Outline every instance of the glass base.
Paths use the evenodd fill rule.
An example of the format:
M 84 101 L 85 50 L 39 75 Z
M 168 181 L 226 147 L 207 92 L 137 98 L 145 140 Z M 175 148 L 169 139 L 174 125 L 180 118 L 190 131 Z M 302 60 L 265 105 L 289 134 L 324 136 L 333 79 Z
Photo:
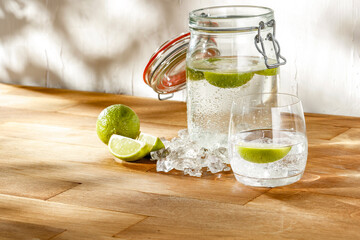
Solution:
M 302 178 L 303 172 L 293 176 L 281 178 L 253 178 L 245 176 L 240 175 L 236 173 L 234 173 L 236 180 L 243 184 L 248 186 L 259 187 L 275 187 L 288 185 L 296 182 Z

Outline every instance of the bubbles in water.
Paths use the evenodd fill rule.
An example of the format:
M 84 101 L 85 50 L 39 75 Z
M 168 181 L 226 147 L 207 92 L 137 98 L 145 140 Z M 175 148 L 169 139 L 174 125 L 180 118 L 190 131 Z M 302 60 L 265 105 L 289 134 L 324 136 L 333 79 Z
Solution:
M 169 141 L 161 139 L 165 146 L 165 148 L 155 152 L 151 152 L 151 160 L 157 160 L 157 172 L 168 172 L 174 169 L 185 172 L 183 174 L 197 177 L 201 177 L 203 172 L 206 171 L 213 173 L 224 171 L 230 171 L 230 167 L 228 165 L 228 155 L 227 148 L 216 145 L 210 148 L 205 148 L 197 146 L 194 142 L 191 141 L 187 129 L 183 129 L 178 132 L 178 137 L 174 138 Z

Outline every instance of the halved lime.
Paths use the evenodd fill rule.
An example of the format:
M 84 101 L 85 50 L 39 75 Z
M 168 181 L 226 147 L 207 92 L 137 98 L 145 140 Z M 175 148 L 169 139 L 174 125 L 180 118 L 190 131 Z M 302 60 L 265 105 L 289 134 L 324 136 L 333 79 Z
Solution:
M 118 135 L 114 134 L 110 138 L 108 146 L 111 153 L 116 157 L 122 160 L 127 161 L 135 161 L 140 159 L 147 155 L 149 151 L 147 144 L 141 141 L 136 140 Z
M 157 137 L 144 133 L 140 133 L 138 140 L 147 144 L 149 151 L 149 152 L 156 151 L 161 150 L 159 149 L 165 148 L 165 147 L 161 140 Z
M 253 78 L 254 74 L 253 72 L 243 73 L 232 73 L 212 72 L 204 72 L 204 76 L 207 81 L 212 85 L 222 88 L 233 88 L 241 86 L 245 84 Z
M 255 72 L 255 74 L 266 76 L 273 76 L 278 74 L 279 70 L 278 68 L 274 68 L 272 69 L 267 69 Z
M 288 154 L 291 149 L 291 146 L 279 147 L 253 147 L 241 146 L 237 146 L 237 150 L 239 154 L 244 160 L 255 163 L 269 163 L 274 162 L 283 158 Z
M 204 75 L 202 71 L 195 70 L 191 68 L 187 67 L 186 69 L 186 73 L 187 79 L 191 80 L 196 81 L 204 79 Z

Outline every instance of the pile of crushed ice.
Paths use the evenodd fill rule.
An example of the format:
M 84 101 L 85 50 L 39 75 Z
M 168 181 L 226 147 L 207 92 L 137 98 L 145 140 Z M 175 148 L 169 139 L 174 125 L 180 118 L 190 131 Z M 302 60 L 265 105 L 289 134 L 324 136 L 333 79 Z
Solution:
M 227 150 L 228 149 L 220 146 L 214 146 L 211 148 L 205 148 L 196 146 L 190 139 L 187 129 L 183 129 L 178 132 L 178 137 L 174 138 L 169 141 L 161 138 L 166 148 L 151 153 L 151 160 L 157 160 L 157 171 L 168 172 L 174 169 L 176 170 L 183 171 L 185 175 L 200 177 L 204 171 L 208 171 L 212 173 L 215 173 L 223 171 L 229 171 Z

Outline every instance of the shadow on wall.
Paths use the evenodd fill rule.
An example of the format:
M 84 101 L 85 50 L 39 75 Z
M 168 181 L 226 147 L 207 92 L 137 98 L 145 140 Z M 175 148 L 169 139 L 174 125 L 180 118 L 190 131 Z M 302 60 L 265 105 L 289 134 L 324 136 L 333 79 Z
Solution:
M 129 94 L 133 94 L 133 70 L 136 65 L 140 64 L 144 65 L 150 56 L 154 46 L 168 38 L 172 31 L 179 32 L 180 25 L 176 23 L 168 24 L 165 19 L 171 19 L 177 10 L 178 2 L 161 0 L 140 0 L 132 1 L 110 0 L 79 1 L 63 0 L 1 0 L 0 8 L 0 82 L 71 89 Z

